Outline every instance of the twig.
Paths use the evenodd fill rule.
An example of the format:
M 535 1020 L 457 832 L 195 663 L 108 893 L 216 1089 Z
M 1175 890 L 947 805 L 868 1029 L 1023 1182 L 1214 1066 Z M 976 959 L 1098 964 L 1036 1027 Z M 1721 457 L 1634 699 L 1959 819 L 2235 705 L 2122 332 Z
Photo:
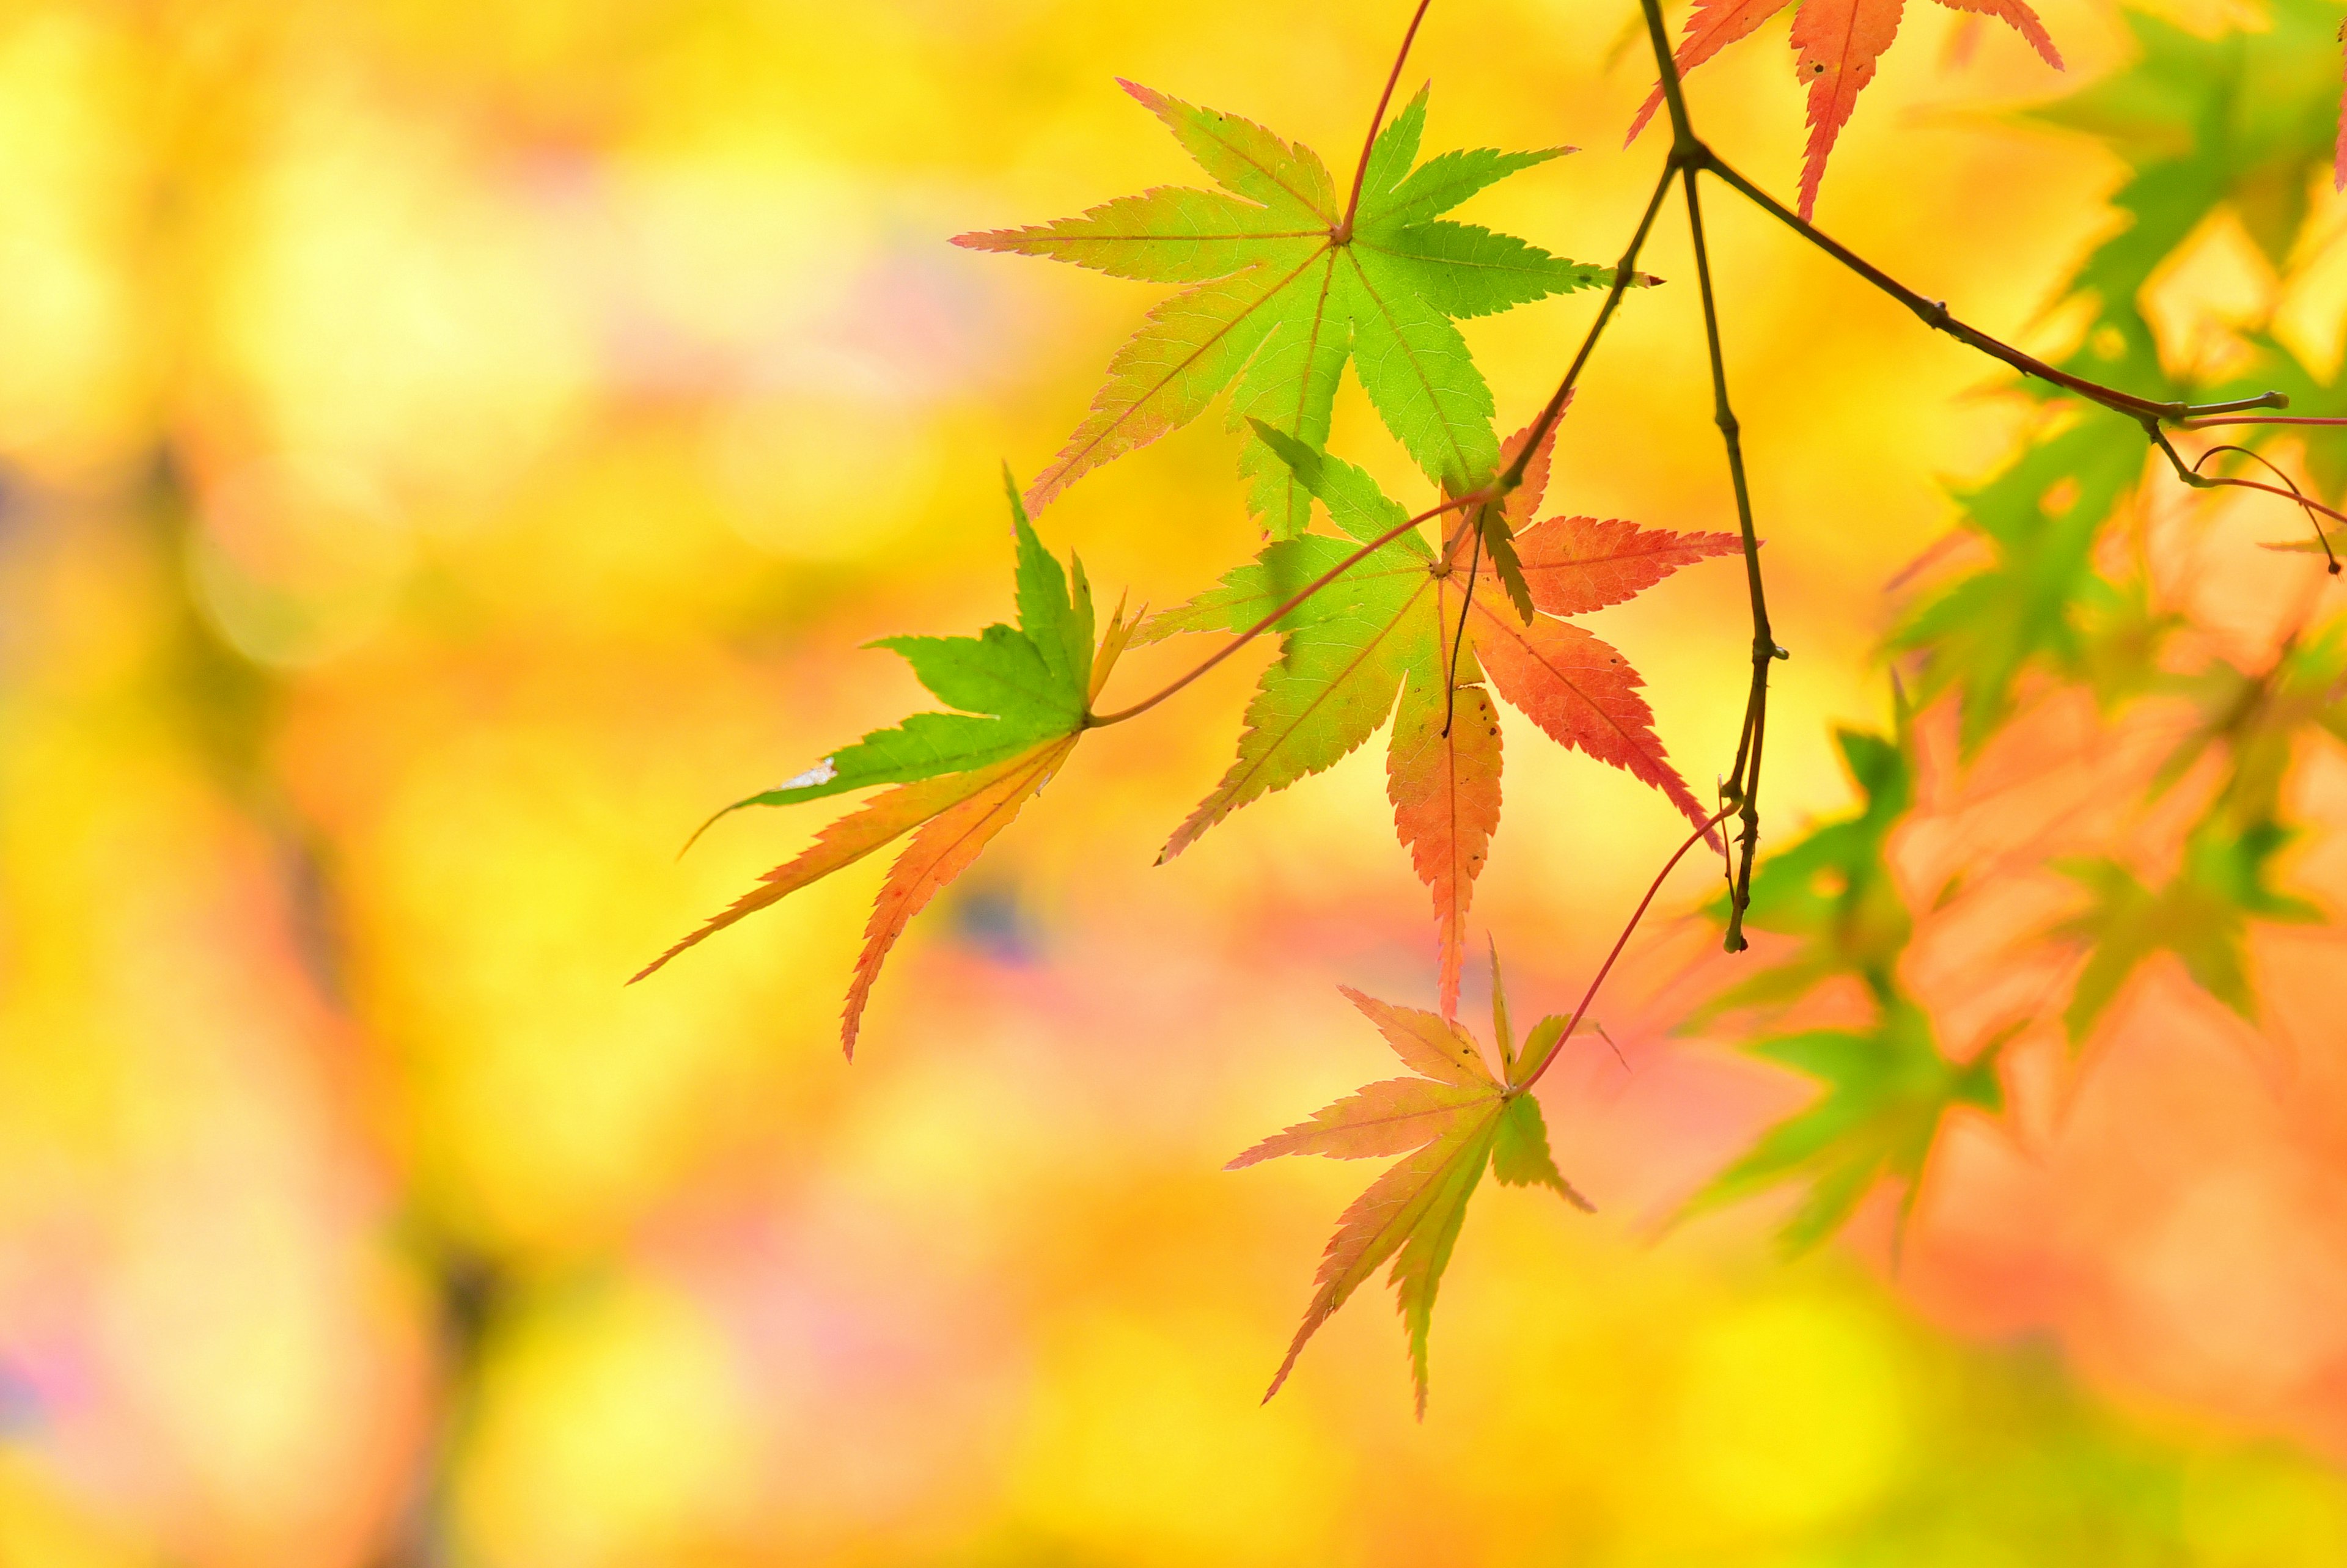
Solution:
M 2336 426 L 2347 425 L 2347 416 L 2283 415 L 2279 415 L 2245 417 L 2229 416 L 2196 418 L 2180 422 L 2179 428 L 2195 429 L 2230 425 L 2268 425 Z
M 2277 391 L 2245 399 L 2204 405 L 2147 399 L 2065 372 L 1958 319 L 1942 301 L 1933 301 L 1901 283 L 1778 202 L 1698 141 L 1690 154 L 1675 148 L 1674 158 L 1687 157 L 1698 168 L 1722 179 L 1744 197 L 1815 244 L 1844 266 L 1914 313 L 1925 323 L 2027 374 L 2062 387 L 2100 405 L 2132 417 L 2178 422 L 2255 409 L 2288 407 L 2287 396 Z
M 2238 453 L 2261 464 L 2286 485 L 2303 510 L 2326 559 L 2328 570 L 2331 575 L 2341 575 L 2342 567 L 2316 515 L 2315 505 L 2303 493 L 2287 473 L 2261 455 L 2248 447 L 2233 444 L 2220 444 L 2205 450 L 2191 466 L 2196 474 L 2210 456 L 2226 452 Z M 2219 476 L 2220 482 L 2227 477 Z
M 1741 951 L 1747 946 L 1741 929 L 1759 836 L 1758 804 L 1770 666 L 1786 652 L 1775 643 L 1767 605 L 1738 424 L 1729 401 L 1717 310 L 1695 169 L 1688 165 L 1683 172 L 1715 399 L 1715 419 L 1726 450 L 1744 548 L 1752 624 L 1751 674 L 1747 705 L 1748 749 L 1739 743 L 1737 764 L 1727 783 L 1740 819 L 1739 857 L 1725 940 L 1727 951 Z
M 1471 551 L 1458 625 L 1446 669 L 1446 706 L 1441 735 L 1447 739 L 1450 735 L 1454 717 L 1458 667 L 1461 655 L 1479 570 L 1482 539 L 1481 530 L 1477 528 Z
M 2169 461 L 2179 480 L 2194 488 L 2240 487 L 2284 497 L 2346 525 L 2347 513 L 2297 491 L 2295 485 L 2287 489 L 2233 476 L 2209 476 L 2199 474 L 2196 465 L 2188 465 L 2153 418 L 2146 417 L 2140 420 L 2150 441 Z
M 1742 734 L 1725 793 L 1740 820 L 1739 861 L 1733 878 L 1725 947 L 1730 953 L 1746 949 L 1741 926 L 1759 839 L 1758 794 L 1765 740 L 1768 675 L 1773 661 L 1787 655 L 1775 642 L 1769 620 L 1737 420 L 1730 405 L 1696 175 L 1711 155 L 1694 132 L 1657 0 L 1641 0 L 1673 129 L 1673 143 L 1665 179 L 1676 173 L 1684 185 L 1704 322 L 1714 397 L 1714 416 L 1727 455 L 1745 559 L 1752 623 L 1751 675 Z
M 1331 237 L 1337 245 L 1349 242 L 1368 164 L 1384 118 L 1417 33 L 1432 0 L 1420 0 L 1408 27 L 1377 106 L 1361 152 L 1343 219 Z
M 1683 842 L 1657 874 L 1593 980 L 1548 1058 L 1522 1085 L 1528 1091 L 1555 1061 L 1594 1000 L 1599 990 L 1672 870 L 1691 848 L 1700 842 L 1734 811 L 1733 805 L 1723 808 Z
M 1174 682 L 1142 702 L 1108 714 L 1087 714 L 1085 728 L 1100 728 L 1125 722 L 1151 709 L 1195 682 L 1357 565 L 1424 521 L 1455 509 L 1479 505 L 1487 497 L 1488 490 L 1480 489 L 1443 502 L 1403 521 L 1363 546 L 1313 581 L 1234 641 Z
M 1494 485 L 1495 501 L 1503 498 L 1520 486 L 1532 456 L 1555 425 L 1576 385 L 1578 378 L 1635 274 L 1635 265 L 1676 171 L 1667 166 L 1658 179 L 1640 221 L 1624 252 L 1604 302 L 1553 396 L 1531 425 L 1516 456 Z

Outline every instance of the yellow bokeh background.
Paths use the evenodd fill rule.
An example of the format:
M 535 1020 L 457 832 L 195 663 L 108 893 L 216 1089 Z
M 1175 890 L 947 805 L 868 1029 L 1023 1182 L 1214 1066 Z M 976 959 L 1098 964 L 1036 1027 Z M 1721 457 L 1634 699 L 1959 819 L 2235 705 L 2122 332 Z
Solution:
M 1010 543 L 997 472 L 1047 461 L 1152 290 L 945 244 L 1193 174 L 1115 76 L 1260 119 L 1348 162 L 1406 7 L 918 0 L 0 0 L 0 1565 L 354 1565 L 2330 1563 L 2347 1555 L 2347 1265 L 2300 1239 L 2335 1219 L 2340 1163 L 2188 1169 L 2149 1115 L 2093 1134 L 2129 1152 L 2160 1266 L 2105 1269 L 2088 1159 L 2057 1226 L 2013 1211 L 2004 1265 L 1932 1269 L 1933 1207 L 1894 1271 L 1877 1228 L 1790 1267 L 1768 1252 L 1767 1207 L 1658 1235 L 1668 1209 L 1797 1089 L 1670 1039 L 1672 934 L 1643 945 L 1602 1018 L 1627 1051 L 1557 1073 L 1549 1120 L 1597 1219 L 1513 1189 L 1479 1197 L 1436 1317 L 1432 1412 L 1413 1422 L 1395 1322 L 1368 1291 L 1322 1333 L 1277 1400 L 1257 1404 L 1358 1167 L 1218 1170 L 1232 1152 L 1379 1070 L 1375 1043 L 1333 988 L 1430 999 L 1428 923 L 1368 756 L 1246 810 L 1165 868 L 1155 849 L 1224 764 L 1254 664 L 1243 657 L 1144 723 L 1103 732 L 892 958 L 850 1069 L 835 1022 L 877 867 L 806 890 L 635 989 L 624 977 L 819 826 L 822 807 L 732 817 L 680 863 L 692 825 L 917 701 L 877 635 L 969 630 L 1005 613 Z M 2021 425 L 1987 367 L 1727 200 L 1711 223 L 1785 665 L 1769 736 L 1777 824 L 1843 807 L 1828 725 L 1884 714 L 1885 582 L 1948 526 L 1945 482 L 1988 472 Z M 1833 159 L 1819 220 L 1991 329 L 2055 341 L 2042 307 L 2108 219 L 2109 154 L 2006 112 L 2125 62 L 2115 11 L 2053 0 L 2067 83 L 2001 27 L 1957 47 L 1955 13 L 1917 5 Z M 1586 261 L 1615 253 L 1663 149 L 1619 143 L 1648 79 L 1626 4 L 1440 0 L 1405 79 L 1434 79 L 1429 146 L 1581 146 L 1481 198 L 1469 216 Z M 1684 824 L 1646 791 L 1511 723 L 1506 817 L 1476 910 L 1508 956 L 1519 1018 L 1565 1008 Z M 1684 229 L 1668 219 L 1563 429 L 1554 502 L 1665 528 L 1728 527 Z M 1177 602 L 1252 548 L 1218 415 L 1087 479 L 1039 521 L 1112 598 Z M 1602 618 L 1647 678 L 1662 735 L 1698 788 L 1732 753 L 1742 697 L 1742 584 L 1717 562 Z M 2220 220 L 2159 286 L 2171 338 L 2264 309 L 2316 364 L 2335 364 L 2347 272 L 2323 251 L 2280 281 Z M 1804 133 L 1781 21 L 1695 78 L 1706 134 L 1774 190 L 1790 189 Z M 1536 408 L 1595 307 L 1583 294 L 1466 325 L 1511 429 Z M 1409 467 L 1349 384 L 1331 444 L 1411 495 Z M 2209 1055 L 2190 1070 L 2232 1087 L 2224 1126 L 2264 1128 L 2254 1060 Z M 1112 692 L 1148 691 L 1194 651 L 1135 652 Z M 2258 18 L 2209 5 L 2170 13 L 2204 30 Z

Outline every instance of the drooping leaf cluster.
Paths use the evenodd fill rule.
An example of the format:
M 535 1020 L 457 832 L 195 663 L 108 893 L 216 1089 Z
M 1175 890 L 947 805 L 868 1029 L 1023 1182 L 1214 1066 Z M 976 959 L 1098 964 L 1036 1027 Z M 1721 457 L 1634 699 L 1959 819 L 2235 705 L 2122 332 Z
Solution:
M 952 712 L 920 713 L 830 754 L 803 774 L 728 807 L 787 804 L 887 784 L 898 789 L 825 830 L 816 845 L 647 968 L 926 822 L 883 891 L 849 999 L 843 1037 L 851 1049 L 872 979 L 905 921 L 966 865 L 1059 767 L 1094 717 L 1091 705 L 1132 628 L 1114 622 L 1094 658 L 1090 593 L 1078 565 L 1072 599 L 1026 517 L 1087 472 L 1191 420 L 1230 388 L 1250 507 L 1272 538 L 1262 555 L 1148 630 L 1250 630 L 1295 593 L 1369 544 L 1377 547 L 1279 620 L 1281 655 L 1265 675 L 1230 774 L 1168 841 L 1169 858 L 1239 805 L 1337 762 L 1383 724 L 1400 696 L 1390 773 L 1399 835 L 1437 901 L 1443 1009 L 1454 1009 L 1466 909 L 1498 815 L 1500 733 L 1482 671 L 1551 737 L 1634 773 L 1699 821 L 1701 809 L 1665 754 L 1634 671 L 1616 651 L 1568 620 L 1629 598 L 1686 563 L 1738 548 L 1732 535 L 1665 533 L 1583 517 L 1530 521 L 1545 490 L 1553 426 L 1505 506 L 1482 523 L 1473 560 L 1429 543 L 1362 471 L 1321 451 L 1341 373 L 1348 364 L 1389 430 L 1443 495 L 1489 484 L 1503 461 L 1490 391 L 1451 321 L 1614 281 L 1613 270 L 1564 261 L 1524 241 L 1440 216 L 1499 179 L 1571 150 L 1450 152 L 1419 161 L 1429 93 L 1423 89 L 1372 138 L 1352 197 L 1343 197 L 1317 155 L 1249 121 L 1125 83 L 1220 189 L 1158 188 L 1051 224 L 958 236 L 965 248 L 1048 257 L 1131 278 L 1192 285 L 1152 311 L 1067 446 L 1012 508 L 1018 538 L 1020 627 L 995 625 L 977 638 L 885 638 Z M 1340 531 L 1311 532 L 1316 500 Z
M 913 836 L 882 887 L 849 993 L 842 1037 L 851 1050 L 878 966 L 911 916 L 956 876 L 1062 765 L 1084 732 L 1148 708 L 1098 713 L 1094 702 L 1125 641 L 1191 632 L 1277 633 L 1227 774 L 1167 841 L 1168 859 L 1245 803 L 1329 767 L 1391 721 L 1387 774 L 1398 835 L 1434 902 L 1440 1014 L 1373 1013 L 1391 1027 L 1452 1040 L 1470 901 L 1500 817 L 1502 699 L 1552 740 L 1631 773 L 1698 825 L 1706 814 L 1668 758 L 1629 661 L 1581 622 L 1691 564 L 1743 548 L 1734 533 L 1665 531 L 1583 515 L 1537 516 L 1550 487 L 1556 411 L 1502 444 L 1494 426 L 1495 400 L 1453 322 L 1616 281 L 1614 269 L 1565 261 L 1527 242 L 1443 216 L 1488 186 L 1571 149 L 1457 151 L 1419 159 L 1429 95 L 1422 90 L 1372 137 L 1349 195 L 1312 151 L 1248 121 L 1129 84 L 1216 189 L 1156 188 L 1051 224 L 960 235 L 964 248 L 1057 259 L 1122 277 L 1180 285 L 1116 355 L 1090 414 L 1023 497 L 1013 492 L 1019 620 L 971 637 L 883 639 L 947 707 L 871 734 L 735 806 L 786 804 L 891 785 L 646 968 L 907 833 Z M 1193 420 L 1227 392 L 1248 507 L 1268 538 L 1258 556 L 1142 630 L 1113 620 L 1095 646 L 1090 589 L 1044 552 L 1027 518 L 1088 472 Z M 1422 1397 L 1427 1312 L 1463 1206 L 1489 1157 L 1503 1180 L 1542 1179 L 1572 1195 L 1548 1160 L 1535 1107 L 1502 1020 L 1501 1079 L 1467 1053 L 1402 1099 L 1442 1103 L 1419 1119 L 1431 1142 L 1343 1220 L 1304 1336 L 1395 1247 Z M 1324 449 L 1346 366 L 1428 484 L 1436 503 L 1416 519 L 1359 468 Z M 1368 1141 L 1339 1106 L 1346 1150 L 1400 1153 L 1391 1129 Z M 1404 1225 L 1380 1207 L 1404 1186 L 1423 1211 Z M 1283 1134 L 1253 1156 L 1320 1144 Z
M 972 636 L 882 639 L 947 708 L 870 734 L 727 811 L 886 787 L 643 971 L 764 907 L 908 835 L 871 914 L 842 1023 L 850 1053 L 879 967 L 911 917 L 973 862 L 1094 728 L 1138 717 L 1225 655 L 1140 704 L 1102 713 L 1097 702 L 1126 643 L 1191 632 L 1279 639 L 1245 713 L 1235 762 L 1165 844 L 1167 860 L 1245 804 L 1336 764 L 1391 721 L 1386 771 L 1398 835 L 1434 902 L 1437 1012 L 1352 998 L 1418 1076 L 1373 1084 L 1241 1154 L 1402 1155 L 1341 1217 L 1274 1392 L 1318 1325 L 1390 1258 L 1423 1412 L 1431 1306 L 1485 1165 L 1504 1183 L 1537 1182 L 1587 1207 L 1557 1171 L 1532 1089 L 1573 1024 L 1551 1017 L 1516 1050 L 1494 962 L 1496 1074 L 1455 1020 L 1470 907 L 1501 815 L 1502 701 L 1552 740 L 1632 774 L 1710 838 L 1735 809 L 1749 875 L 1771 641 L 1753 551 L 1753 704 L 1725 805 L 1709 813 L 1671 764 L 1627 659 L 1580 622 L 1691 564 L 1757 543 L 1727 393 L 1707 261 L 1701 292 L 1740 531 L 1679 532 L 1579 515 L 1539 516 L 1573 376 L 1626 290 L 1655 282 L 1631 269 L 1671 179 L 1736 177 L 1673 112 L 1682 139 L 1617 273 L 1444 215 L 1491 184 L 1571 149 L 1456 151 L 1420 160 L 1428 92 L 1373 128 L 1348 192 L 1311 149 L 1245 120 L 1126 83 L 1215 187 L 1156 187 L 1052 223 L 960 235 L 956 242 L 1177 287 L 1116 354 L 1087 415 L 1013 510 L 1018 620 Z M 2066 285 L 2092 320 L 2065 372 L 2099 408 L 2041 420 L 2010 466 L 1957 497 L 1977 566 L 1948 575 L 1911 606 L 1890 639 L 1928 702 L 1953 706 L 1963 755 L 1987 748 L 2048 684 L 2086 685 L 2106 710 L 2180 698 L 2197 716 L 2145 792 L 2196 788 L 2203 809 L 2157 866 L 2126 845 L 2058 862 L 2082 899 L 2042 938 L 2079 954 L 2063 1019 L 2082 1040 L 2147 960 L 2169 953 L 2209 994 L 2246 1015 L 2256 1006 L 2244 939 L 2252 922 L 2315 918 L 2317 907 L 2283 886 L 2285 774 L 2310 736 L 2347 736 L 2347 628 L 2299 627 L 2267 666 L 2176 668 L 2165 654 L 2183 620 L 2147 573 L 2111 574 L 2111 538 L 2134 515 L 2151 449 L 2201 484 L 2154 419 L 2108 410 L 2249 397 L 2258 385 L 2322 402 L 2332 389 L 2257 324 L 2216 360 L 2164 358 L 2142 291 L 2210 213 L 2229 207 L 2278 267 L 2302 247 L 2310 174 L 2332 152 L 2331 67 L 2317 84 L 2302 46 L 2331 21 L 2320 0 L 2276 0 L 2273 33 L 2208 46 L 2161 23 L 2134 18 L 2142 62 L 2038 116 L 2104 137 L 2131 171 L 2115 202 L 2125 220 Z M 1796 1249 L 1829 1236 L 1886 1176 L 1912 1207 L 1938 1135 L 1954 1109 L 2001 1110 L 2000 1056 L 2026 1018 L 1953 1052 L 1899 972 L 1917 922 L 1893 873 L 1893 838 L 1915 808 L 1916 753 L 1905 698 L 1891 737 L 1843 731 L 1840 750 L 1865 804 L 1761 862 L 1735 913 L 1778 951 L 1707 1009 L 1747 1016 L 1854 984 L 1869 1012 L 1858 1028 L 1758 1030 L 1751 1052 L 1818 1079 L 1824 1091 L 1696 1194 L 1696 1210 L 1791 1181 L 1807 1190 L 1784 1237 Z M 1089 584 L 1043 549 L 1029 518 L 1087 473 L 1194 421 L 1225 394 L 1260 552 L 1145 627 L 1116 615 L 1096 629 Z M 1898 28 L 1901 0 L 1800 0 L 1792 25 L 1812 128 L 1796 221 L 1745 181 L 1743 192 L 1832 250 L 1806 222 L 1832 145 Z M 1454 323 L 1580 289 L 1607 291 L 1582 355 L 1532 422 L 1501 442 L 1495 399 Z M 1427 481 L 1431 504 L 1415 515 L 1327 445 L 1345 370 Z M 1676 67 L 1690 68 L 1783 9 L 1787 0 L 1697 0 Z M 2327 495 L 2347 484 L 2347 437 L 2303 433 L 2303 466 Z M 2057 67 L 2054 46 L 2024 0 L 1943 0 L 2008 22 Z M 2270 425 L 2245 434 L 2235 455 L 2260 461 L 2280 439 Z M 2009 364 L 2055 373 L 1964 328 Z M 1653 4 L 1645 7 L 1659 67 L 1668 49 Z

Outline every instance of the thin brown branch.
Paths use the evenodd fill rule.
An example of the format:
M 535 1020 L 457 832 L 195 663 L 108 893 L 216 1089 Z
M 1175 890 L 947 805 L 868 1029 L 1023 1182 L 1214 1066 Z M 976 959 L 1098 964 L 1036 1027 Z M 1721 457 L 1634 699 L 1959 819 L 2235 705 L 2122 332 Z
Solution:
M 1924 323 L 2026 374 L 2059 386 L 2110 410 L 2134 417 L 2178 422 L 2253 409 L 2287 407 L 2288 397 L 2277 391 L 2255 397 L 2209 405 L 2154 401 L 2067 373 L 1958 319 L 1942 301 L 1933 301 L 1901 283 L 1772 198 L 1700 142 L 1692 159 L 1696 166 L 1716 176 L 1872 285 L 1906 306 Z
M 1690 835 L 1678 847 L 1656 875 L 1568 1021 L 1555 1047 L 1540 1067 L 1527 1079 L 1522 1088 L 1529 1091 L 1553 1064 L 1589 1009 L 1602 986 L 1670 874 L 1689 851 L 1735 811 L 1732 804 L 1724 808 Z
M 1446 666 L 1446 696 L 1445 715 L 1441 734 L 1446 739 L 1450 736 L 1455 713 L 1455 701 L 1459 663 L 1462 653 L 1479 571 L 1482 542 L 1481 529 L 1477 528 L 1471 548 L 1458 624 Z
M 2202 483 L 2209 487 L 2238 487 L 2248 488 L 2286 498 L 2343 524 L 2347 524 L 2347 514 L 2292 489 L 2286 489 L 2259 481 L 2230 476 L 2202 477 Z
M 1759 838 L 1758 804 L 1770 668 L 1785 652 L 1775 642 L 1768 610 L 1738 423 L 1730 404 L 1696 168 L 1688 164 L 1682 171 L 1701 302 L 1715 404 L 1715 419 L 1727 456 L 1744 551 L 1752 624 L 1751 663 L 1745 734 L 1727 788 L 1737 809 L 1739 854 L 1725 941 L 1728 952 L 1743 950 L 1742 921 Z
M 1349 241 L 1370 159 L 1386 115 L 1417 33 L 1432 0 L 1419 0 L 1410 21 L 1379 97 L 1359 158 L 1344 216 L 1332 238 L 1340 244 Z
M 1673 147 L 1665 171 L 1665 184 L 1676 174 L 1684 184 L 1714 397 L 1714 416 L 1727 460 L 1745 558 L 1752 627 L 1750 685 L 1735 764 L 1723 794 L 1739 819 L 1738 860 L 1730 879 L 1730 911 L 1724 946 L 1731 953 L 1746 948 L 1741 926 L 1759 839 L 1758 797 L 1766 729 L 1768 679 L 1773 661 L 1787 655 L 1776 643 L 1769 620 L 1738 423 L 1728 395 L 1716 299 L 1701 210 L 1697 172 L 1712 156 L 1694 131 L 1657 0 L 1642 0 L 1641 6 L 1673 128 Z
M 2178 479 L 2194 488 L 2236 487 L 2250 489 L 2292 500 L 2296 504 L 2347 525 L 2347 513 L 2305 495 L 2293 485 L 2287 489 L 2255 480 L 2231 476 L 2209 476 L 2199 473 L 2197 463 L 2188 465 L 2153 417 L 2146 416 L 2140 420 L 2151 443 L 2169 462 Z
M 1658 179 L 1641 219 L 1616 268 L 1606 298 L 1557 388 L 1531 426 L 1515 457 L 1493 487 L 1495 505 L 1520 486 L 1532 457 L 1558 421 L 1576 385 L 1578 378 L 1635 275 L 1635 263 L 1647 238 L 1676 170 L 1667 166 Z
M 1706 154 L 1708 150 L 1694 133 L 1685 101 L 1682 79 L 1661 15 L 1658 0 L 1641 0 L 1641 9 L 1651 47 L 1656 59 L 1660 83 L 1674 136 L 1669 163 L 1673 170 Z
M 1480 489 L 1443 502 L 1403 521 L 1364 545 L 1307 586 L 1231 642 L 1174 682 L 1142 702 L 1110 713 L 1086 715 L 1084 728 L 1100 728 L 1125 722 L 1150 710 L 1198 680 L 1368 557 L 1422 523 L 1454 509 L 1479 505 L 1487 498 L 1488 491 Z
M 2193 472 L 2198 473 L 2209 457 L 2224 453 L 2235 453 L 2260 463 L 2282 481 L 2302 509 L 2326 559 L 2328 572 L 2334 577 L 2342 573 L 2342 566 L 2316 515 L 2319 504 L 2309 498 L 2286 472 L 2262 455 L 2246 446 L 2229 443 L 2213 446 L 2202 453 L 2192 464 Z M 2242 487 L 2269 488 L 2254 481 L 2243 481 L 2234 477 L 2219 476 L 2214 477 L 2216 483 Z

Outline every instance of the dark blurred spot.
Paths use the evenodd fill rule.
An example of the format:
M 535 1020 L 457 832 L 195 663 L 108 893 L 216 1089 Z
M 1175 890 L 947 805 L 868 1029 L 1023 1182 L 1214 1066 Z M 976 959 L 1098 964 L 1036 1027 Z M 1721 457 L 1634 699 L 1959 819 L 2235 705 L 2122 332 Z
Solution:
M 338 1008 L 346 1006 L 349 999 L 343 959 L 338 903 L 319 851 L 296 825 L 285 825 L 276 835 L 281 876 L 288 897 L 292 942 L 304 970 L 324 1000 Z
M 441 1335 L 445 1354 L 452 1370 L 468 1375 L 504 1293 L 505 1276 L 494 1260 L 467 1251 L 452 1251 L 441 1263 L 438 1277 Z
M 956 939 L 996 962 L 1010 965 L 1026 965 L 1040 957 L 1040 933 L 1037 925 L 1022 907 L 1014 889 L 1007 886 L 972 887 L 957 900 L 951 915 Z

